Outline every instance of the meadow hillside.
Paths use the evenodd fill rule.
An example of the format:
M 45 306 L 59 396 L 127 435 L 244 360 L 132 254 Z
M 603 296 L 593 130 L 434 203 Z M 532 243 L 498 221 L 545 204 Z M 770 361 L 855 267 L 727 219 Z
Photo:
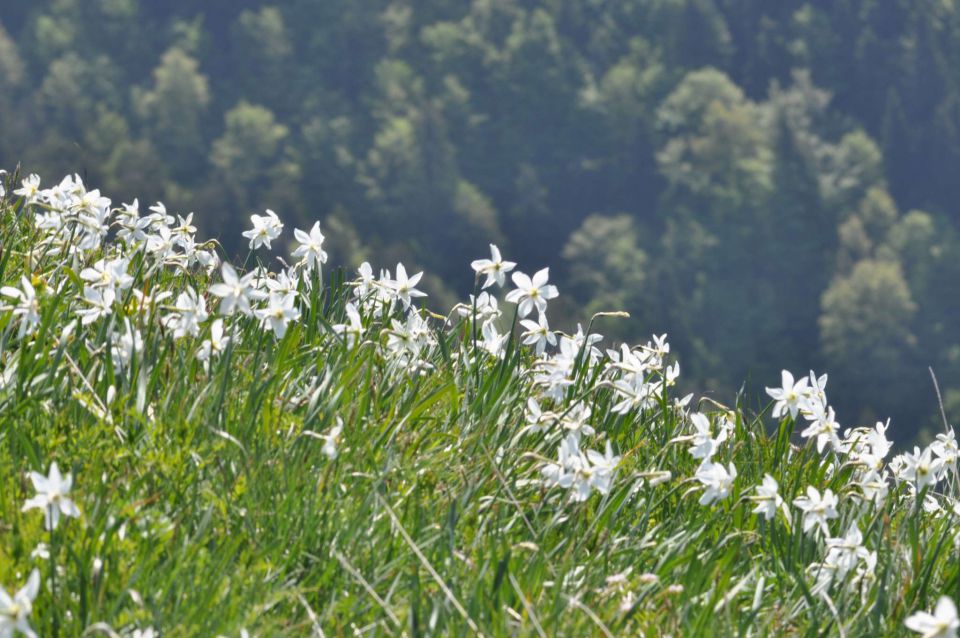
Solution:
M 422 274 L 399 264 L 364 264 L 349 273 L 329 265 L 319 224 L 290 229 L 269 211 L 252 216 L 243 234 L 250 251 L 243 265 L 223 263 L 217 244 L 196 239 L 193 219 L 138 201 L 118 205 L 74 176 L 48 185 L 35 176 L 2 176 L 0 227 L 0 636 L 518 636 L 956 636 L 959 588 L 957 443 L 947 423 L 928 447 L 898 454 L 889 443 L 897 423 L 838 423 L 828 399 L 828 375 L 787 370 L 767 380 L 769 403 L 761 413 L 676 392 L 680 369 L 665 334 L 634 345 L 606 342 L 600 333 L 631 318 L 614 306 L 572 325 L 550 325 L 547 318 L 561 295 L 546 264 L 525 273 L 497 250 L 463 257 L 475 280 L 473 295 L 451 308 L 435 308 L 419 289 Z

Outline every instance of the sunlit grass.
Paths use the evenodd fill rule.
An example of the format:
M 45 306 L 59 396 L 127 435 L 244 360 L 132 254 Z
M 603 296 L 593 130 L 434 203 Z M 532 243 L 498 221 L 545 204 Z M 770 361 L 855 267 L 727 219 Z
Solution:
M 4 295 L 0 325 L 0 583 L 12 594 L 36 568 L 42 580 L 27 621 L 41 637 L 155 630 L 164 636 L 413 635 L 898 635 L 908 614 L 959 594 L 955 457 L 939 464 L 933 484 L 907 478 L 909 459 L 894 460 L 886 498 L 867 497 L 865 431 L 831 435 L 823 452 L 798 434 L 806 425 L 801 413 L 778 420 L 717 403 L 679 400 L 671 383 L 677 372 L 662 340 L 628 350 L 592 351 L 586 334 L 564 336 L 540 358 L 525 340 L 510 303 L 492 310 L 478 299 L 445 317 L 407 306 L 401 288 L 388 276 L 364 282 L 336 270 L 293 270 L 299 316 L 285 324 L 282 337 L 264 316 L 221 315 L 226 347 L 203 362 L 196 357 L 218 317 L 221 299 L 208 288 L 224 278 L 217 263 L 190 255 L 209 246 L 182 246 L 161 254 L 114 238 L 131 220 L 109 213 L 109 233 L 81 249 L 85 190 L 73 189 L 62 205 L 26 205 L 24 198 L 8 192 L 0 206 L 0 285 L 22 289 L 24 276 L 36 292 L 36 319 L 24 332 L 20 298 Z M 76 322 L 88 281 L 80 273 L 101 259 L 119 256 L 132 280 L 104 315 L 86 325 Z M 75 479 L 68 495 L 81 511 L 48 530 L 41 511 L 22 508 L 36 493 L 29 472 L 47 474 L 52 462 Z M 585 494 L 543 473 L 573 431 L 577 447 L 617 457 L 608 474 L 577 473 Z M 818 588 L 829 539 L 843 537 L 853 524 L 861 531 L 863 552 L 850 572 Z M 825 521 L 829 535 L 803 531 L 803 511 L 792 503 L 810 487 L 838 495 L 837 517 Z M 705 484 L 696 477 L 706 462 L 735 467 L 736 476 L 717 500 L 702 506 Z M 189 287 L 204 297 L 207 314 L 174 338 L 177 296 Z M 770 519 L 755 513 L 757 488 L 769 473 L 784 502 Z M 706 416 L 709 455 L 691 454 L 696 412 Z M 54 208 L 66 222 L 59 230 L 42 229 L 36 213 Z M 126 334 L 142 339 L 126 358 L 116 354 Z M 588 335 L 623 317 L 598 317 L 587 329 Z M 149 313 L 135 291 L 158 300 Z

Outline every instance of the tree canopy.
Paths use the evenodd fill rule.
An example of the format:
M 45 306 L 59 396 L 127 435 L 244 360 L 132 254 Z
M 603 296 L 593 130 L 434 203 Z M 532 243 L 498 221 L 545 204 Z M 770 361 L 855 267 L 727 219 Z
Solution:
M 570 320 L 605 310 L 629 310 L 633 319 L 597 326 L 626 338 L 669 330 L 696 391 L 729 392 L 746 379 L 768 378 L 780 368 L 828 370 L 845 423 L 891 413 L 907 431 L 929 424 L 938 410 L 926 367 L 934 367 L 951 405 L 960 403 L 960 206 L 960 7 L 955 0 L 928 2 L 665 0 L 537 2 L 521 0 L 228 1 L 38 0 L 7 7 L 0 19 L 0 165 L 51 175 L 73 171 L 121 196 L 163 199 L 171 209 L 207 211 L 205 229 L 233 253 L 249 215 L 270 207 L 289 221 L 319 218 L 338 231 L 330 252 L 351 267 L 368 253 L 421 265 L 440 276 L 423 284 L 440 299 L 472 290 L 459 269 L 462 255 L 485 255 L 487 242 L 497 242 L 529 270 L 560 262 L 556 282 L 572 292 L 579 306 L 567 308 Z

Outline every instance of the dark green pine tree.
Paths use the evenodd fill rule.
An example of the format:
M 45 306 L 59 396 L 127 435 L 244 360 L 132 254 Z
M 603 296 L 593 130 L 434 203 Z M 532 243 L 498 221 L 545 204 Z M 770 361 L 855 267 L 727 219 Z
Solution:
M 911 188 L 900 202 L 903 207 L 922 207 L 937 209 L 952 208 L 960 197 L 960 186 L 956 177 L 956 167 L 960 157 L 960 123 L 957 107 L 960 97 L 957 87 L 955 70 L 951 68 L 938 16 L 930 8 L 919 16 L 911 60 L 912 66 L 902 77 L 909 91 L 902 93 L 908 120 L 923 134 L 919 142 L 914 144 L 914 152 L 911 158 L 911 167 L 923 166 L 925 170 L 913 169 L 912 179 L 904 180 Z
M 773 183 L 769 206 L 769 234 L 761 263 L 771 270 L 763 280 L 776 300 L 776 319 L 772 318 L 763 333 L 767 341 L 763 348 L 765 357 L 799 369 L 817 367 L 816 355 L 818 338 L 819 299 L 829 280 L 837 245 L 835 214 L 825 206 L 821 196 L 817 171 L 812 154 L 811 143 L 799 138 L 805 131 L 799 131 L 782 110 L 775 117 L 773 147 L 774 154 Z
M 915 162 L 913 138 L 907 122 L 899 92 L 892 87 L 888 90 L 882 126 L 881 142 L 888 183 L 892 194 L 898 201 L 909 202 L 915 190 L 914 184 L 918 179 L 923 180 L 916 173 L 924 171 L 923 163 Z
M 733 50 L 729 28 L 722 14 L 717 8 L 713 0 L 687 0 L 673 25 L 675 30 L 672 35 L 672 54 L 677 64 L 688 69 L 710 66 L 726 69 Z

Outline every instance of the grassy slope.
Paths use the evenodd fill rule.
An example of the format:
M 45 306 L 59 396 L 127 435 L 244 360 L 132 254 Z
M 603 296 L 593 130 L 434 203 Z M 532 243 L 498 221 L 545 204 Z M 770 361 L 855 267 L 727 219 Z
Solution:
M 317 626 L 329 635 L 469 634 L 474 627 L 485 635 L 717 635 L 830 634 L 863 635 L 901 634 L 905 615 L 959 589 L 953 518 L 918 514 L 893 494 L 879 512 L 853 498 L 850 466 L 837 469 L 811 446 L 791 450 L 789 421 L 768 435 L 761 420 L 736 415 L 736 430 L 717 458 L 740 469 L 732 497 L 712 506 L 700 506 L 695 460 L 673 438 L 689 428 L 665 395 L 655 409 L 621 415 L 611 413 L 611 392 L 584 366 L 566 398 L 584 395 L 593 408 L 591 448 L 608 439 L 623 458 L 611 492 L 575 504 L 563 488 L 546 489 L 539 481 L 543 462 L 556 459 L 557 432 L 521 434 L 534 355 L 511 340 L 505 359 L 475 355 L 468 319 L 436 334 L 439 343 L 426 355 L 436 370 L 417 377 L 385 356 L 377 321 L 368 317 L 368 338 L 352 349 L 328 330 L 341 320 L 350 289 L 335 280 L 310 297 L 309 309 L 279 342 L 250 321 L 240 322 L 233 346 L 206 372 L 194 356 L 201 338 L 173 341 L 154 320 L 139 319 L 146 347 L 130 370 L 115 371 L 104 349 L 109 322 L 101 321 L 60 339 L 80 283 L 58 259 L 30 263 L 25 254 L 38 236 L 18 202 L 8 197 L 0 215 L 0 284 L 13 285 L 26 273 L 40 286 L 63 282 L 59 294 L 42 294 L 42 324 L 35 338 L 19 341 L 10 313 L 0 313 L 0 366 L 10 378 L 0 393 L 0 585 L 17 589 L 35 565 L 46 579 L 31 619 L 40 636 L 78 636 L 95 622 L 121 628 L 154 626 L 166 636 L 257 635 L 311 635 Z M 830 523 L 835 535 L 857 520 L 868 547 L 879 552 L 876 581 L 861 591 L 831 590 L 831 603 L 810 594 L 806 566 L 822 557 L 822 544 L 780 520 L 760 521 L 745 498 L 767 471 L 777 479 L 788 502 L 811 484 L 841 493 L 841 518 Z M 51 537 L 37 511 L 20 512 L 32 491 L 26 472 L 45 471 L 53 460 L 76 476 L 73 494 L 83 518 L 65 520 Z M 165 269 L 150 286 L 178 291 L 188 282 L 201 290 L 209 283 L 203 273 Z M 336 460 L 324 456 L 322 439 L 340 417 L 345 425 Z M 651 487 L 640 476 L 649 470 L 670 470 L 673 479 Z M 30 556 L 39 542 L 50 544 L 50 560 Z M 636 595 L 630 608 L 620 608 L 626 590 Z M 628 569 L 622 583 L 606 581 Z

